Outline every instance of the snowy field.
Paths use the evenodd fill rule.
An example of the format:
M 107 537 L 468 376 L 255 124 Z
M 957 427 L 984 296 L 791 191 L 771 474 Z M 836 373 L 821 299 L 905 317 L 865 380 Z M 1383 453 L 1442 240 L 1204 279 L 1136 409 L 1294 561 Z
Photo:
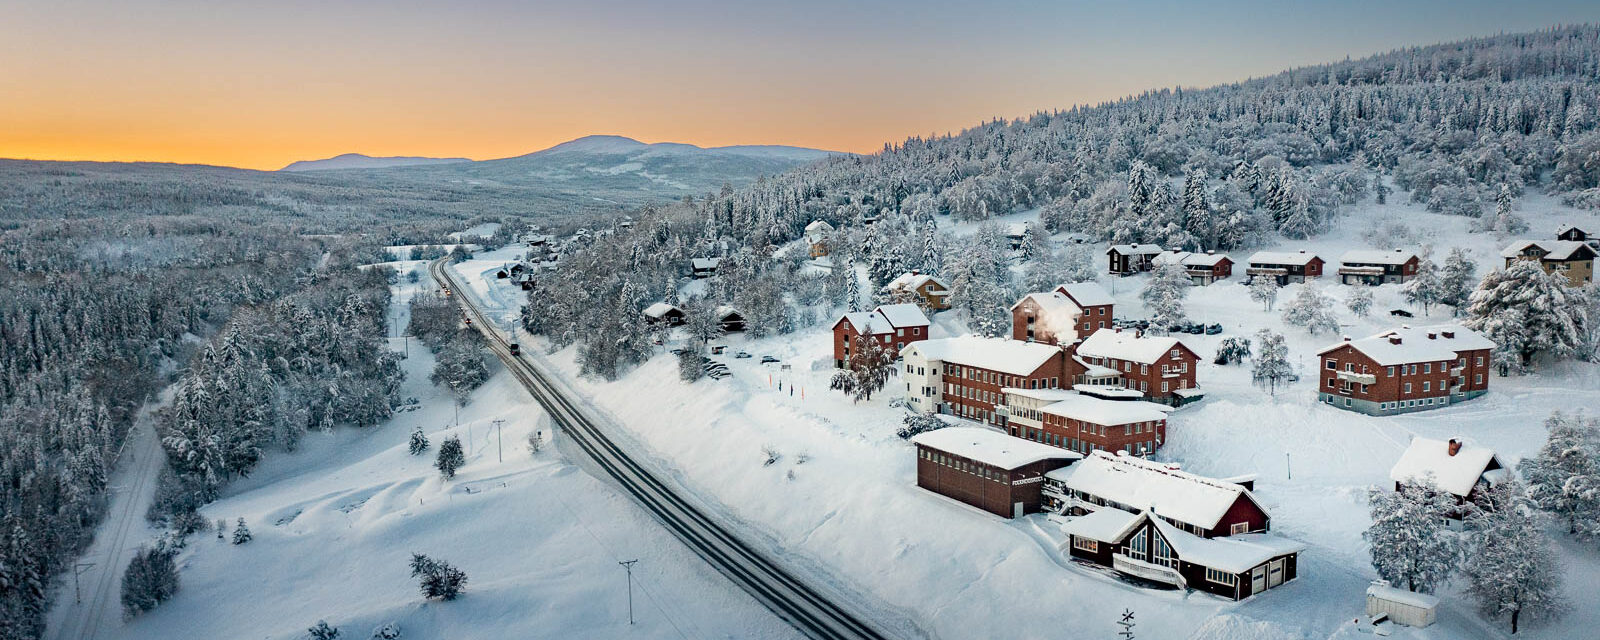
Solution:
M 772 552 L 847 590 L 872 594 L 871 608 L 917 621 L 928 635 L 950 638 L 990 637 L 1000 628 L 1008 638 L 1059 637 L 1066 627 L 1093 637 L 1112 637 L 1122 608 L 1136 610 L 1141 638 L 1362 638 L 1351 622 L 1363 613 L 1363 592 L 1373 573 L 1360 535 L 1367 525 L 1365 490 L 1388 482 L 1386 474 L 1413 435 L 1465 438 L 1496 449 L 1509 461 L 1533 454 L 1544 440 L 1542 422 L 1552 409 L 1599 411 L 1600 368 L 1571 362 L 1522 378 L 1492 378 L 1490 393 L 1476 400 L 1438 410 L 1379 419 L 1317 404 L 1314 374 L 1271 395 L 1250 384 L 1247 367 L 1208 364 L 1218 339 L 1267 327 L 1286 333 L 1291 359 L 1303 373 L 1314 369 L 1315 351 L 1340 338 L 1283 328 L 1278 311 L 1264 312 L 1237 278 L 1191 290 L 1187 306 L 1191 319 L 1225 326 L 1224 336 L 1182 336 L 1206 360 L 1198 374 L 1208 399 L 1174 413 L 1162 457 L 1205 475 L 1260 474 L 1256 495 L 1271 511 L 1275 532 L 1308 543 L 1297 581 L 1238 603 L 1203 594 L 1139 589 L 1066 558 L 1058 551 L 1059 523 L 1042 515 L 1009 522 L 915 487 L 914 449 L 893 434 L 900 420 L 895 380 L 883 395 L 858 405 L 826 387 L 832 371 L 827 323 L 798 334 L 752 341 L 738 335 L 725 338 L 732 378 L 684 384 L 666 351 L 614 382 L 577 378 L 573 349 L 542 356 L 596 406 L 628 431 L 622 437 L 712 504 L 712 509 L 749 530 Z M 1500 262 L 1501 238 L 1466 232 L 1468 220 L 1428 213 L 1406 204 L 1364 207 L 1337 220 L 1340 229 L 1305 243 L 1289 242 L 1263 249 L 1317 251 L 1335 268 L 1344 250 L 1374 248 L 1368 229 L 1397 218 L 1433 247 L 1436 262 L 1453 246 L 1468 248 L 1484 273 Z M 1524 626 L 1523 637 L 1588 638 L 1600 620 L 1600 553 L 1557 536 L 1568 570 L 1566 588 L 1573 610 L 1557 624 Z M 1456 588 L 1449 588 L 1437 624 L 1425 630 L 1397 629 L 1396 638 L 1503 638 L 1504 623 L 1483 621 Z M 1341 305 L 1350 289 L 1330 275 L 1311 285 L 1334 297 L 1343 332 L 1357 338 L 1391 326 L 1388 309 L 1405 308 L 1397 284 L 1378 287 L 1371 318 L 1353 318 Z M 514 255 L 509 249 L 456 266 L 486 305 L 499 305 L 508 321 L 523 302 L 519 292 L 483 273 Z M 1530 193 L 1521 212 L 1533 228 L 1527 237 L 1550 237 L 1561 222 L 1600 227 L 1594 214 L 1576 212 Z M 1101 281 L 1115 295 L 1119 317 L 1145 317 L 1137 296 L 1145 277 Z M 960 320 L 948 312 L 935 318 L 934 337 L 963 332 Z M 1398 321 L 1416 325 L 1451 321 L 1444 308 Z M 1300 285 L 1291 285 L 1279 295 L 1280 308 Z M 1240 274 L 1249 250 L 1233 254 Z M 765 354 L 782 359 L 782 365 L 757 362 Z M 731 358 L 741 348 L 757 358 Z
M 526 450 L 526 436 L 536 428 L 551 436 L 550 425 L 531 398 L 500 368 L 460 411 L 460 426 L 454 427 L 452 399 L 427 381 L 434 358 L 413 340 L 401 397 L 416 397 L 421 405 L 369 430 L 341 428 L 327 434 L 309 432 L 299 452 L 270 454 L 251 477 L 232 482 L 224 497 L 201 511 L 210 520 L 245 518 L 255 540 L 238 547 L 205 532 L 194 535 L 179 558 L 182 586 L 178 596 L 106 637 L 129 638 L 247 638 L 298 639 L 320 618 L 342 629 L 342 637 L 361 640 L 379 625 L 397 621 L 406 638 L 795 638 L 794 631 L 701 561 L 624 495 L 567 460 L 561 434 L 536 457 Z M 425 553 L 463 568 L 470 578 L 464 595 L 455 602 L 424 602 L 407 567 L 411 552 Z M 454 433 L 469 447 L 466 466 L 447 482 L 431 466 L 439 443 Z M 416 289 L 430 285 L 422 262 L 390 263 L 403 274 L 415 268 L 425 271 L 421 285 L 399 284 L 391 316 L 400 327 L 408 321 L 405 302 Z M 626 577 L 618 560 L 640 559 L 634 571 L 636 625 L 628 626 Z M 421 457 L 407 454 L 408 433 L 419 425 L 426 431 L 434 447 Z M 391 348 L 405 350 L 403 339 L 391 338 Z M 503 437 L 503 462 L 499 461 L 498 437 Z M 505 420 L 497 435 L 493 421 Z

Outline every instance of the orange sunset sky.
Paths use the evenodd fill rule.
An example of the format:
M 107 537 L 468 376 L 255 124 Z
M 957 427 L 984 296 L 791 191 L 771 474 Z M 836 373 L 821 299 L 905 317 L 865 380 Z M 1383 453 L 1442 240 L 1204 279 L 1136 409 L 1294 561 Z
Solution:
M 953 132 L 985 120 L 1105 100 L 1159 86 L 1201 86 L 1408 45 L 1600 17 L 1600 3 L 1421 3 L 1401 8 L 1357 1 L 1325 7 L 1239 0 L 1198 7 L 1195 3 L 880 2 L 876 3 L 588 2 L 121 2 L 65 0 L 48 3 L 0 2 L 0 157 L 81 160 L 151 160 L 275 169 L 293 161 L 346 153 L 494 158 L 523 154 L 581 135 L 604 133 L 704 145 L 787 144 L 867 153 L 910 135 Z M 1402 20 L 1395 13 L 1436 11 Z

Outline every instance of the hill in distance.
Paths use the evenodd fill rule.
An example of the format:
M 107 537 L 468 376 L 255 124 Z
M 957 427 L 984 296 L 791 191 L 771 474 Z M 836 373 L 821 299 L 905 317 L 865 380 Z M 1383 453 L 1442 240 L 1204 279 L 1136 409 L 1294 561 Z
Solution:
M 375 169 L 408 166 L 470 162 L 469 158 L 438 158 L 405 156 L 375 157 L 357 153 L 348 153 L 326 159 L 297 161 L 286 166 L 281 171 L 291 172 L 354 169 Z

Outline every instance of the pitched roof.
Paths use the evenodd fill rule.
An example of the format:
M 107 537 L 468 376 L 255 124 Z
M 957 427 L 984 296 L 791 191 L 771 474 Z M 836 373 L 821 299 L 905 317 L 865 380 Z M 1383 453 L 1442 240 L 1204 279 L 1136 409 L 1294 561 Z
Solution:
M 695 258 L 691 259 L 692 267 L 697 270 L 710 269 L 717 269 L 723 258 L 717 257 L 715 258 Z
M 858 334 L 873 335 L 892 333 L 897 329 L 912 327 L 927 327 L 930 323 L 919 307 L 913 304 L 897 304 L 893 305 L 882 305 L 871 311 L 850 312 L 843 315 L 839 322 L 848 321 Z M 839 326 L 837 321 L 834 326 Z
M 1094 332 L 1078 346 L 1077 353 L 1084 356 L 1110 358 L 1132 361 L 1143 364 L 1154 364 L 1171 350 L 1181 345 L 1188 349 L 1181 341 L 1173 337 L 1138 336 L 1134 330 L 1118 330 L 1114 328 L 1103 328 Z
M 1415 253 L 1397 249 L 1391 251 L 1369 250 L 1349 250 L 1340 257 L 1341 264 L 1367 264 L 1402 265 L 1418 257 Z
M 1079 305 L 1084 307 L 1110 305 L 1114 304 L 1115 300 L 1105 289 L 1093 282 L 1077 282 L 1058 286 L 1056 291 L 1066 295 Z
M 1162 253 L 1163 249 L 1159 245 L 1151 244 L 1118 244 L 1111 245 L 1107 252 L 1116 252 L 1123 255 L 1150 255 Z
M 1560 235 L 1568 232 L 1569 231 L 1575 230 L 1586 235 L 1588 235 L 1587 231 L 1581 228 L 1571 224 L 1560 224 L 1556 230 L 1556 235 Z
M 1318 351 L 1319 356 L 1348 344 L 1383 366 L 1422 362 L 1455 360 L 1460 351 L 1491 349 L 1495 347 L 1495 343 L 1478 333 L 1457 325 L 1437 325 L 1428 327 L 1404 327 L 1388 330 L 1363 339 L 1343 341 Z M 1395 343 L 1391 338 L 1399 338 L 1399 344 Z M 1445 337 L 1448 332 L 1454 337 Z
M 1195 475 L 1174 469 L 1168 465 L 1132 456 L 1117 456 L 1104 451 L 1096 451 L 1083 461 L 1073 465 L 1074 469 L 1064 482 L 1067 487 L 1138 509 L 1153 508 L 1160 515 L 1207 529 L 1214 528 L 1226 512 L 1243 495 L 1253 502 L 1253 496 L 1240 485 Z
M 1472 444 L 1463 443 L 1455 456 L 1449 454 L 1449 442 L 1421 437 L 1415 437 L 1390 472 L 1391 480 L 1401 483 L 1420 481 L 1431 473 L 1438 487 L 1460 497 L 1467 497 L 1493 461 L 1500 468 L 1505 468 L 1492 449 Z
M 1591 259 L 1595 258 L 1595 252 L 1587 243 L 1579 241 L 1551 240 L 1521 240 L 1507 246 L 1502 252 L 1503 257 L 1511 258 L 1518 257 L 1523 250 L 1534 245 L 1545 252 L 1541 259 L 1546 260 L 1554 260 Z
M 1214 538 L 1204 538 L 1181 530 L 1158 518 L 1149 519 L 1172 547 L 1182 561 L 1196 564 L 1230 573 L 1243 573 L 1276 557 L 1298 553 L 1307 547 L 1303 543 L 1267 534 L 1247 534 Z
M 727 305 L 722 305 L 714 308 L 714 315 L 720 319 L 725 319 L 732 315 L 737 315 L 743 318 L 742 314 L 734 307 Z
M 995 430 L 975 427 L 948 427 L 920 433 L 911 438 L 912 442 L 995 467 L 1010 470 L 1044 460 L 1055 459 L 1075 460 L 1083 457 L 1075 452 L 1011 436 Z
M 809 232 L 816 231 L 826 232 L 835 230 L 833 226 L 825 221 L 820 220 L 816 220 L 805 226 L 805 231 Z
M 902 350 L 902 354 L 915 350 L 927 359 L 980 368 L 1014 375 L 1025 376 L 1032 373 L 1052 358 L 1060 356 L 1061 350 L 1055 346 L 994 338 L 985 338 L 972 336 L 927 340 L 909 344 Z
M 1274 252 L 1262 251 L 1251 255 L 1247 261 L 1251 264 L 1296 265 L 1303 266 L 1308 264 L 1314 259 L 1320 259 L 1316 254 L 1303 251 L 1295 252 Z
M 896 278 L 882 288 L 888 290 L 903 288 L 908 289 L 915 289 L 930 281 L 942 288 L 948 290 L 949 286 L 948 282 L 942 278 L 931 274 L 913 273 L 908 272 Z
M 654 318 L 660 318 L 671 311 L 678 310 L 681 312 L 676 306 L 663 302 L 658 302 L 650 305 L 643 311 L 644 315 Z
M 1082 309 L 1067 296 L 1055 291 L 1050 292 L 1036 292 L 1025 295 L 1009 308 L 1013 310 L 1026 301 L 1031 300 L 1037 305 L 1042 316 L 1066 321 L 1065 325 L 1070 326 L 1075 318 L 1081 315 Z
M 1112 426 L 1151 421 L 1165 420 L 1167 416 L 1166 412 L 1154 408 L 1155 403 L 1136 401 L 1121 401 L 1101 399 L 1075 394 L 1041 408 L 1042 412 L 1104 426 Z
M 1061 527 L 1062 531 L 1070 535 L 1106 543 L 1115 543 L 1128 534 L 1135 524 L 1141 521 L 1140 515 L 1113 508 L 1102 508 L 1074 518 Z
M 1214 253 L 1196 253 L 1184 251 L 1169 251 L 1155 257 L 1152 261 L 1154 264 L 1161 265 L 1173 263 L 1188 267 L 1212 267 L 1226 260 L 1232 261 L 1226 255 Z

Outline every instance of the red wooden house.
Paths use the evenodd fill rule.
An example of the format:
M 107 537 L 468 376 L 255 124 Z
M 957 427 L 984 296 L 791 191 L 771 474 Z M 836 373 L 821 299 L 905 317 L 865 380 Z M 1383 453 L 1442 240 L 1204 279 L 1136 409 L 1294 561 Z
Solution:
M 891 353 L 898 354 L 906 345 L 929 338 L 930 322 L 915 304 L 881 305 L 872 311 L 853 312 L 845 314 L 833 326 L 833 346 L 835 365 L 839 368 L 846 368 L 858 336 L 865 335 L 877 340 Z

